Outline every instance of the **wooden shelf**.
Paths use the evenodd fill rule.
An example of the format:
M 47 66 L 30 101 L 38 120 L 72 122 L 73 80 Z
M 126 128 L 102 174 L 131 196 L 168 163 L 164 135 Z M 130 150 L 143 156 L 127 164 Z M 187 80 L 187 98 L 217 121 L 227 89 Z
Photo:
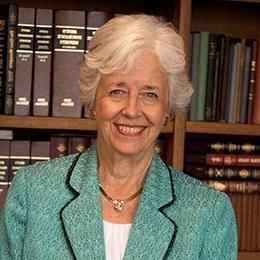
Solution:
M 12 116 L 0 115 L 0 128 L 24 129 L 44 129 L 67 130 L 71 130 L 80 131 L 84 130 L 89 131 L 95 131 L 96 129 L 95 121 L 85 118 L 71 118 L 51 117 L 21 116 Z M 163 129 L 162 133 L 173 133 L 173 122 L 169 122 Z
M 219 134 L 249 136 L 260 136 L 260 125 L 252 124 L 237 124 L 221 123 L 205 122 L 189 121 L 187 122 L 186 123 L 186 133 L 190 133 L 211 134 Z
M 259 260 L 260 258 L 260 252 L 239 252 L 238 256 L 238 260 Z

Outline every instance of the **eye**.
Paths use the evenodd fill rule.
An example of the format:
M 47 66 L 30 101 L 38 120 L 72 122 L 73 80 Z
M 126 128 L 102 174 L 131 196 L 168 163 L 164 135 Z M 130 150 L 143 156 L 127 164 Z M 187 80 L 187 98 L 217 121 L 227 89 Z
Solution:
M 144 95 L 144 96 L 150 99 L 157 99 L 158 97 L 158 95 L 156 93 L 152 92 L 146 92 L 142 94 Z
M 125 91 L 120 89 L 115 89 L 109 92 L 110 96 L 117 97 L 122 95 L 125 94 Z

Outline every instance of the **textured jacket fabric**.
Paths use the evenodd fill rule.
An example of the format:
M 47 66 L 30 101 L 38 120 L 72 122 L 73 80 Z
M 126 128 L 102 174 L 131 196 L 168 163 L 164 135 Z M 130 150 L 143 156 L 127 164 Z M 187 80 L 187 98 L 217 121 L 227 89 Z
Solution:
M 22 169 L 15 177 L 9 190 L 6 203 L 0 219 L 0 260 L 7 260 L 25 259 L 30 260 L 59 260 L 76 259 L 80 260 L 105 259 L 102 215 L 100 203 L 100 195 L 97 177 L 97 161 L 96 148 L 93 146 L 81 155 L 72 155 L 42 163 L 38 163 Z M 155 155 L 150 166 L 130 234 L 124 258 L 126 260 L 145 260 L 176 259 L 180 260 L 197 259 L 237 259 L 237 237 L 234 213 L 228 197 L 223 193 L 213 190 L 200 182 L 164 164 L 158 155 Z

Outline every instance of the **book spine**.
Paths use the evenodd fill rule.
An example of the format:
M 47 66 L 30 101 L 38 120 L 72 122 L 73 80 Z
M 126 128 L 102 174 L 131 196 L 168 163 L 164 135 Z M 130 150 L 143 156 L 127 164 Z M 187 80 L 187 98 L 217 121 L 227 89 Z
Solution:
M 61 157 L 65 156 L 69 154 L 69 137 L 61 136 L 54 136 L 56 137 L 51 137 L 50 143 L 51 149 L 51 158 L 54 158 Z
M 257 55 L 256 62 L 255 81 L 254 98 L 252 116 L 252 123 L 255 124 L 260 124 L 260 39 L 258 39 L 257 42 Z
M 70 137 L 69 144 L 69 154 L 77 153 L 81 153 L 86 150 L 86 149 L 90 147 L 91 141 L 92 140 L 88 137 Z
M 217 108 L 219 109 L 217 113 L 217 121 L 224 122 L 226 121 L 225 114 L 226 116 L 226 102 L 228 90 L 228 79 L 230 72 L 230 36 L 226 35 L 222 36 L 221 51 L 220 69 L 219 80 L 218 98 L 217 103 Z
M 209 38 L 209 32 L 200 32 L 200 51 L 199 66 L 199 70 L 198 91 L 198 104 L 197 117 L 196 119 L 200 121 L 204 121 L 205 107 L 206 84 L 207 76 L 208 58 Z
M 15 91 L 14 114 L 17 115 L 21 115 L 26 116 L 30 115 L 31 96 L 32 82 L 33 60 L 34 38 L 34 32 L 35 8 L 29 8 L 19 7 L 18 12 L 18 23 L 16 59 L 15 82 Z
M 50 101 L 51 79 L 51 73 L 52 51 L 52 44 L 53 14 L 53 10 L 47 9 L 36 9 L 36 16 L 35 39 L 34 64 L 33 92 L 33 116 L 49 116 Z
M 3 114 L 4 112 L 4 100 L 5 96 L 4 94 L 5 72 L 5 55 L 6 39 L 6 35 L 7 19 L 4 11 L 0 10 L 0 114 Z
M 31 144 L 31 154 L 30 163 L 33 164 L 37 162 L 45 161 L 50 160 L 50 141 L 32 141 Z
M 79 96 L 79 91 L 77 83 L 78 82 L 80 65 L 83 59 L 85 44 L 85 11 L 75 11 L 57 10 L 55 13 L 54 45 L 53 83 L 53 92 L 52 115 L 58 117 L 81 117 L 82 107 Z
M 199 69 L 199 63 L 200 43 L 200 33 L 198 32 L 193 32 L 192 35 L 192 55 L 191 61 L 192 59 L 191 68 L 191 79 L 194 90 L 194 92 L 192 96 L 190 108 L 189 119 L 193 121 L 196 120 L 197 109 L 198 101 L 198 89 Z
M 248 155 L 244 154 L 221 154 L 211 153 L 207 153 L 206 156 L 206 164 L 209 165 L 219 165 L 228 166 L 226 165 L 235 166 L 255 167 L 260 167 L 260 155 L 256 155 L 252 154 Z
M 26 141 L 14 140 L 10 142 L 10 171 L 9 182 L 11 182 L 18 170 L 19 170 L 23 167 L 28 166 L 30 163 L 30 141 Z
M 8 20 L 7 44 L 6 56 L 5 87 L 5 104 L 4 113 L 7 115 L 12 115 L 14 112 L 14 96 L 15 82 L 16 50 L 17 33 L 18 11 L 18 7 L 11 3 L 9 7 Z
M 252 52 L 250 68 L 250 77 L 248 94 L 247 111 L 247 123 L 250 124 L 252 123 L 253 112 L 254 94 L 255 84 L 256 72 L 256 68 L 257 50 L 257 42 L 255 39 L 252 43 Z
M 213 106 L 212 108 L 213 102 L 213 96 L 214 80 L 214 76 L 216 63 L 216 59 L 217 39 L 217 35 L 214 34 L 210 34 L 209 39 L 209 44 L 208 63 L 207 79 L 206 88 L 206 92 L 205 111 L 205 120 L 208 121 L 212 121 L 213 119 L 212 110 L 213 112 Z
M 256 180 L 254 181 L 260 180 L 260 169 L 258 168 L 240 167 L 242 168 L 232 167 L 232 168 L 227 166 L 225 167 L 216 167 L 204 166 L 188 164 L 185 169 L 188 174 L 196 178 L 201 179 L 216 179 L 237 180 Z
M 245 55 L 245 65 L 243 71 L 243 78 L 241 94 L 241 108 L 240 112 L 241 116 L 240 119 L 240 123 L 246 123 L 247 116 L 246 118 L 247 112 L 247 101 L 249 85 L 249 76 L 250 68 L 251 52 L 251 48 L 250 46 L 246 46 Z
M 203 181 L 209 185 L 209 187 L 210 187 L 223 192 L 230 193 L 237 193 L 246 194 L 250 193 L 259 194 L 260 192 L 260 182 L 246 181 L 220 181 L 211 180 L 207 181 Z
M 10 141 L 4 140 L 0 140 L 0 211 L 3 207 L 4 203 L 8 188 L 9 184 L 9 177 L 10 169 L 9 165 L 10 155 Z

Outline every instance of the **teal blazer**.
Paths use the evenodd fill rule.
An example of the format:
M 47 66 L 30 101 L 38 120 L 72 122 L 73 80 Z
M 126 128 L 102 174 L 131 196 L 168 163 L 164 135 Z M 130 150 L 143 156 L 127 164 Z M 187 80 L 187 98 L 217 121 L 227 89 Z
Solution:
M 4 209 L 1 214 L 0 225 L 0 260 L 6 260 L 24 259 L 29 260 L 59 260 L 75 259 L 80 260 L 105 259 L 102 213 L 100 203 L 100 195 L 97 177 L 97 161 L 96 149 L 94 145 L 81 155 L 72 155 L 42 163 L 38 163 L 22 169 L 15 177 L 9 191 Z M 129 237 L 124 259 L 145 260 L 176 259 L 180 260 L 197 259 L 237 259 L 237 237 L 234 213 L 228 197 L 223 193 L 213 190 L 200 182 L 164 164 L 158 155 L 154 155 L 148 173 Z

